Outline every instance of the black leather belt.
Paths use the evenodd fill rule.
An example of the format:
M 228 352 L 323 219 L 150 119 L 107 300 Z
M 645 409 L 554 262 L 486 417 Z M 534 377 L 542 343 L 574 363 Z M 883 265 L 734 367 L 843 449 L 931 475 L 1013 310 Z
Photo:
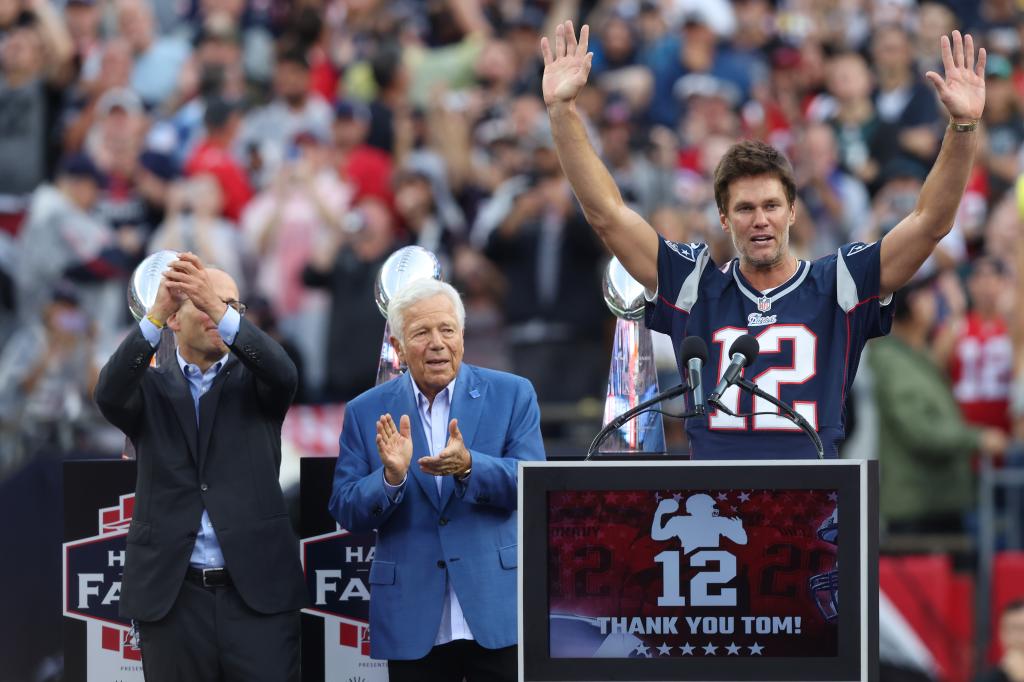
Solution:
M 190 566 L 187 571 L 186 575 L 186 579 L 207 588 L 214 587 L 224 587 L 232 585 L 232 581 L 230 575 L 227 570 L 223 568 L 201 569 Z

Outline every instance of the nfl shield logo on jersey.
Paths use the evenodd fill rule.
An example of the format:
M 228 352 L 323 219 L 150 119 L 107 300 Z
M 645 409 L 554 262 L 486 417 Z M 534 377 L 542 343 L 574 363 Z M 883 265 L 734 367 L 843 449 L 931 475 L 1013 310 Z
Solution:
M 771 309 L 772 303 L 770 299 L 765 296 L 763 296 L 757 300 L 757 307 L 758 311 L 763 313 L 767 312 Z

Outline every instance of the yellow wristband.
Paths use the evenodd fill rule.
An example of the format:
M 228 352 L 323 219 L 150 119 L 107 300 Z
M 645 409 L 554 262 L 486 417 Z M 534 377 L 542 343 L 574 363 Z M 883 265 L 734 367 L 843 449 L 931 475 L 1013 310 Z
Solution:
M 949 127 L 956 132 L 972 132 L 976 130 L 979 123 L 978 119 L 963 123 L 954 121 L 951 117 L 949 124 Z
M 165 325 L 164 323 L 156 319 L 152 314 L 148 314 L 145 319 L 149 320 L 155 327 L 159 329 L 163 329 Z

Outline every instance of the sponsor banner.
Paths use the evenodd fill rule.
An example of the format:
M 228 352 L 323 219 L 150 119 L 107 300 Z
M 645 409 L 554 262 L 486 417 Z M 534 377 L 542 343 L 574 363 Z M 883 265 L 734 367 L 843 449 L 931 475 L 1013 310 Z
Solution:
M 66 476 L 65 496 L 72 508 L 80 496 L 78 486 L 107 488 L 112 505 L 92 509 L 93 534 L 63 543 L 63 616 L 85 623 L 84 660 L 76 660 L 76 655 L 66 656 L 67 679 L 83 679 L 87 682 L 143 682 L 141 654 L 136 633 L 131 622 L 118 615 L 122 576 L 126 553 L 126 538 L 134 505 L 134 493 L 116 494 L 117 486 L 98 476 L 96 482 Z M 81 647 L 75 646 L 69 649 L 81 654 Z M 134 472 L 134 464 L 123 463 Z

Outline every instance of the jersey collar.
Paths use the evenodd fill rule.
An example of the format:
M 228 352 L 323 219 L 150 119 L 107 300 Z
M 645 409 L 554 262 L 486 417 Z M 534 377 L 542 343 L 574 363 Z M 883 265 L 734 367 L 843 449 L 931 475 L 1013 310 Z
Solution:
M 738 288 L 743 295 L 755 303 L 761 312 L 766 312 L 770 309 L 772 304 L 800 286 L 809 273 L 810 265 L 808 261 L 800 260 L 796 271 L 791 278 L 781 285 L 772 289 L 770 295 L 763 294 L 753 289 L 741 274 L 737 262 L 733 261 L 732 274 Z

